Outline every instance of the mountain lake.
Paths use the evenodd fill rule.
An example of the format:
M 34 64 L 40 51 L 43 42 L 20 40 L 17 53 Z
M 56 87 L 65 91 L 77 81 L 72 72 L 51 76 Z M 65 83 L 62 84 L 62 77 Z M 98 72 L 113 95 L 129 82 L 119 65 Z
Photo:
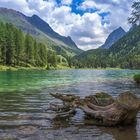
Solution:
M 122 92 L 129 91 L 135 94 L 140 97 L 140 85 L 136 84 L 133 79 L 133 75 L 140 73 L 140 70 L 80 70 L 61 70 L 39 71 L 35 70 L 29 71 L 6 71 L 0 72 L 0 140 L 126 140 L 140 140 L 140 113 L 138 113 L 137 118 L 137 123 L 130 126 L 111 127 L 105 127 L 93 125 L 86 125 L 85 122 L 84 113 L 80 109 L 76 112 L 75 116 L 65 119 L 57 120 L 53 120 L 47 110 L 50 102 L 56 103 L 58 101 L 49 95 L 49 93 L 63 93 L 67 94 L 69 93 L 77 95 L 81 97 L 81 98 L 91 94 L 94 94 L 100 92 L 105 92 L 115 97 Z

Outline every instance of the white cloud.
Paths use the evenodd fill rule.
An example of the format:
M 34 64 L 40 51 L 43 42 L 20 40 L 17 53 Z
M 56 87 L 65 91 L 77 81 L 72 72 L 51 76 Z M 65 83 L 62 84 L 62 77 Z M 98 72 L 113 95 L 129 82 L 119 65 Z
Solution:
M 131 7 L 133 0 L 130 0 L 129 2 L 126 0 L 118 0 L 106 1 L 106 2 L 102 0 L 98 1 L 99 0 L 92 1 L 94 0 L 85 0 L 78 8 L 84 11 L 91 8 L 93 9 L 97 9 L 97 13 L 100 14 L 104 13 L 105 12 L 110 14 L 108 15 L 101 20 L 105 22 L 103 26 L 102 24 L 100 28 L 102 32 L 103 33 L 97 34 L 94 33 L 96 35 L 96 39 L 94 42 L 93 40 L 93 45 L 94 43 L 96 47 L 99 46 L 100 46 L 100 42 L 105 42 L 104 41 L 105 39 L 108 35 L 111 32 L 115 29 L 119 27 L 119 26 L 123 27 L 127 32 L 130 26 L 129 24 L 128 26 L 128 22 L 127 20 L 131 10 Z M 92 42 L 92 41 L 89 41 L 89 45 L 90 47 L 90 42 Z M 101 41 L 99 42 L 96 41 L 99 40 Z M 96 27 L 95 24 L 94 27 Z M 101 34 L 102 34 L 102 38 L 101 35 Z M 93 33 L 93 31 L 91 32 Z M 91 47 L 92 49 L 92 46 Z
M 65 5 L 68 5 L 72 4 L 72 0 L 62 0 L 61 3 Z
M 15 10 L 23 12 L 24 14 L 31 15 L 34 13 L 36 13 L 36 10 L 34 9 L 29 9 L 29 6 L 26 0 L 21 0 L 23 1 L 19 0 L 13 0 L 15 1 L 11 0 L 0 0 L 0 7 L 10 8 L 11 9 L 15 9 Z
M 99 46 L 104 42 L 109 33 L 120 26 L 121 26 L 125 29 L 128 30 L 129 25 L 127 23 L 127 16 L 129 15 L 130 11 L 130 7 L 132 3 L 133 0 L 129 0 L 129 2 L 126 0 L 115 0 L 109 1 L 99 0 L 86 0 L 76 9 L 80 9 L 84 11 L 88 9 L 98 9 L 98 11 L 94 13 L 85 12 L 83 15 L 78 15 L 80 14 L 73 13 L 70 5 L 72 4 L 72 0 L 63 0 L 61 1 L 61 5 L 57 5 L 56 0 L 21 0 L 0 0 L 0 6 L 3 7 L 15 9 L 22 12 L 30 17 L 32 14 L 36 14 L 42 18 L 47 22 L 48 22 L 53 29 L 62 35 L 69 36 L 73 37 L 72 38 L 76 43 L 79 47 L 85 50 L 98 47 Z M 100 15 L 100 14 L 104 12 L 109 12 L 110 14 L 103 19 Z
M 98 1 L 100 0 L 94 0 L 96 1 L 90 0 L 86 0 L 77 8 L 84 10 L 88 9 L 89 8 L 94 8 L 98 10 L 97 13 L 100 14 L 106 12 L 110 13 L 110 15 L 109 15 L 103 19 L 107 21 L 111 23 L 108 25 L 108 29 L 110 26 L 111 30 L 118 27 L 118 26 L 122 26 L 124 29 L 128 30 L 128 26 L 129 26 L 127 22 L 128 15 L 130 14 L 131 7 L 133 0 L 129 0 L 129 2 L 126 0 L 118 0 L 106 1 L 106 2 L 102 0 Z
M 97 48 L 97 46 L 100 46 L 105 40 L 105 36 L 107 35 L 104 27 L 101 23 L 101 17 L 96 13 L 86 13 L 80 18 L 76 20 L 78 22 L 74 23 L 74 20 L 73 23 L 75 24 L 72 29 L 70 33 L 73 38 L 81 48 L 86 50 L 90 48 L 88 47 L 91 46 L 91 48 Z
M 98 9 L 103 10 L 104 10 L 108 8 L 108 5 L 106 4 L 99 4 L 92 0 L 85 0 L 78 8 L 82 10 L 87 10 L 85 9 L 92 8 L 93 9 L 94 8 L 100 10 Z

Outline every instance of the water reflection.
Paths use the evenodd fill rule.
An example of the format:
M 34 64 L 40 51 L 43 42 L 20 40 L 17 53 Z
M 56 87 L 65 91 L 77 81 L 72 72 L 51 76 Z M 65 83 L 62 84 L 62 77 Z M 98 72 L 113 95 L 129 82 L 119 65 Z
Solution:
M 112 135 L 112 137 L 116 140 L 126 140 L 124 139 L 129 140 L 137 140 L 137 136 L 136 125 L 135 124 L 132 126 L 121 127 L 115 128 L 100 128 L 101 131 L 108 134 Z

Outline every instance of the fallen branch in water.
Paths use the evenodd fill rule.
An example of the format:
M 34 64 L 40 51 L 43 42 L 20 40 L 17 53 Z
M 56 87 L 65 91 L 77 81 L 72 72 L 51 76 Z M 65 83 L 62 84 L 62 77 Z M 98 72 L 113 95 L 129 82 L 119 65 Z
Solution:
M 67 94 L 58 94 L 60 93 L 53 94 L 51 93 L 52 96 L 63 101 L 63 105 L 61 106 L 53 105 L 52 110 L 58 111 L 56 110 L 61 110 L 61 113 L 58 115 L 60 118 L 62 113 L 62 116 L 69 116 L 70 113 L 68 112 L 71 112 L 75 110 L 75 108 L 79 108 L 84 111 L 87 116 L 94 119 L 98 122 L 99 125 L 109 126 L 122 125 L 127 125 L 132 123 L 135 121 L 136 117 L 137 114 L 140 109 L 140 99 L 136 98 L 138 97 L 133 94 L 128 92 L 127 92 L 120 94 L 117 98 L 113 98 L 113 97 L 105 93 L 98 93 L 95 95 L 86 96 L 84 99 L 82 99 L 78 96 L 76 96 L 71 94 L 65 95 Z

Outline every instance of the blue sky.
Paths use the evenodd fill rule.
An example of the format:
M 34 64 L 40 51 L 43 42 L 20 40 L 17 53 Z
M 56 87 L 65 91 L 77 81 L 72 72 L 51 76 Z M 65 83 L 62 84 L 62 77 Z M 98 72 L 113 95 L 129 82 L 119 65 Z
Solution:
M 82 15 L 81 16 L 85 13 L 93 13 L 98 11 L 100 10 L 95 7 L 89 8 L 88 8 L 84 10 L 83 10 L 79 8 L 76 8 L 79 6 L 80 8 L 80 5 L 85 1 L 83 0 L 72 0 L 72 2 L 69 6 L 71 7 L 71 12 L 78 14 Z M 108 15 L 110 13 L 108 12 L 104 12 L 100 14 L 103 18 L 104 17 Z M 61 7 L 62 6 L 61 1 L 62 0 L 56 0 L 57 4 Z
M 76 43 L 78 47 L 84 50 L 93 49 L 98 47 L 102 45 L 109 34 L 110 33 L 117 28 L 121 26 L 122 27 L 127 31 L 128 30 L 130 26 L 127 21 L 127 19 L 131 12 L 131 6 L 133 2 L 133 0 L 0 0 L 0 6 L 3 7 L 14 9 L 23 13 L 28 16 L 33 16 L 31 15 L 35 14 L 39 16 L 43 19 L 57 32 L 62 35 L 67 36 L 71 36 L 72 38 Z

